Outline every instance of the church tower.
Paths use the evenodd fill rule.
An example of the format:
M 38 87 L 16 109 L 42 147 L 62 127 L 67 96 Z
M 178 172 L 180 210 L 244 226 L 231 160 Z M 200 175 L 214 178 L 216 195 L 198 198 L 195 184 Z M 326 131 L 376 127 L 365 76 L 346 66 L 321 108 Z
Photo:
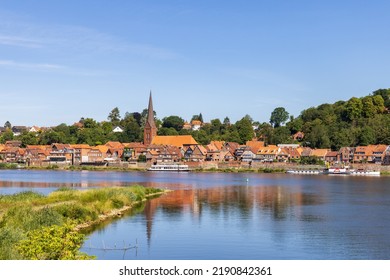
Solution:
M 149 102 L 148 109 L 148 114 L 146 122 L 144 129 L 144 145 L 149 145 L 151 144 L 153 139 L 157 134 L 157 128 L 155 124 L 154 117 L 154 113 L 152 99 L 152 93 L 150 92 Z

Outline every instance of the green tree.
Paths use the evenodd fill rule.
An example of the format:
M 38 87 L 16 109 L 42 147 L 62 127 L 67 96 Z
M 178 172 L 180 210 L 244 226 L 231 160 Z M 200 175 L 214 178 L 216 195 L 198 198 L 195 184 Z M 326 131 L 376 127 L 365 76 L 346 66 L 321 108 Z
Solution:
M 376 95 L 372 97 L 372 99 L 373 103 L 376 109 L 376 113 L 381 114 L 385 111 L 386 108 L 384 104 L 385 104 L 383 97 L 380 95 Z
M 275 144 L 284 144 L 291 143 L 292 141 L 290 131 L 287 127 L 283 126 L 281 126 L 274 129 L 272 137 L 272 143 Z
M 240 143 L 242 141 L 239 132 L 238 133 L 237 129 L 233 128 L 235 129 L 231 129 L 223 136 L 223 140 L 227 142 L 233 142 Z
M 216 135 L 220 135 L 222 131 L 222 124 L 220 120 L 218 119 L 214 119 L 210 121 L 211 126 L 210 129 L 210 133 Z
M 12 127 L 11 123 L 8 121 L 6 121 L 4 125 L 5 128 L 7 128 L 11 129 Z
M 268 123 L 264 122 L 265 123 L 260 124 L 257 130 L 256 135 L 259 139 L 262 139 L 265 143 L 266 144 L 275 144 L 273 141 L 273 137 L 274 129 L 272 125 Z
M 167 127 L 163 127 L 158 130 L 158 135 L 166 136 L 173 135 L 179 135 L 178 131 L 176 130 L 172 127 L 168 128 Z
M 119 137 L 119 141 L 122 142 L 140 142 L 142 138 L 142 131 L 136 119 L 131 115 L 125 119 L 126 120 L 121 122 L 122 125 L 124 130 L 122 134 Z
M 278 127 L 287 121 L 289 117 L 289 113 L 282 107 L 276 107 L 271 114 L 270 121 L 270 122 L 274 127 Z
M 377 109 L 373 102 L 373 100 L 371 96 L 367 96 L 362 99 L 363 110 L 362 108 L 362 110 L 363 116 L 367 118 L 371 118 L 377 113 Z
M 107 119 L 112 123 L 113 123 L 114 126 L 118 125 L 121 118 L 119 109 L 117 108 L 119 107 L 115 107 L 109 114 Z
M 227 117 L 225 117 L 223 123 L 225 127 L 229 127 L 231 124 L 230 119 Z
M 64 143 L 64 141 L 65 135 L 61 132 L 57 132 L 53 130 L 47 130 L 49 131 L 45 131 L 40 134 L 38 142 L 42 145 L 50 145 L 54 143 Z
M 292 116 L 290 116 L 290 120 L 286 125 L 286 126 L 290 131 L 291 134 L 294 134 L 302 130 L 303 122 L 302 118 L 295 118 Z
M 23 132 L 19 137 L 20 141 L 22 141 L 22 147 L 26 147 L 28 145 L 37 145 L 38 143 L 38 139 L 35 133 L 29 132 Z
M 375 144 L 376 141 L 375 136 L 375 131 L 370 127 L 366 126 L 361 129 L 359 134 L 358 137 L 358 141 L 357 145 L 364 146 L 370 145 L 371 144 Z
M 363 110 L 363 104 L 361 99 L 354 97 L 352 97 L 347 103 L 346 108 L 348 120 L 353 121 L 361 117 Z
M 4 142 L 12 140 L 14 139 L 14 135 L 11 129 L 9 128 L 7 128 L 5 132 L 1 133 L 0 138 L 0 143 L 6 143 Z
M 372 93 L 374 97 L 375 96 L 381 96 L 383 98 L 385 107 L 390 108 L 390 89 L 378 89 Z
M 197 142 L 202 145 L 206 145 L 210 143 L 210 140 L 209 135 L 205 130 L 201 129 L 202 130 L 194 131 L 193 130 L 192 135 Z
M 177 116 L 170 116 L 163 119 L 162 127 L 169 128 L 173 128 L 177 131 L 179 131 L 183 128 L 184 122 L 184 121 L 181 117 Z
M 91 118 L 88 118 L 84 119 L 84 128 L 97 128 L 99 126 L 97 122 L 93 119 Z
M 329 137 L 329 133 L 327 131 L 327 126 L 323 124 L 321 120 L 317 119 L 316 120 L 309 124 L 308 123 L 308 128 L 306 128 L 305 139 L 306 142 L 308 142 L 309 146 L 313 148 L 330 148 L 331 144 Z
M 237 131 L 240 137 L 240 139 L 239 143 L 242 144 L 246 143 L 246 141 L 252 140 L 254 137 L 254 131 L 253 129 L 251 119 L 246 116 L 239 121 L 235 123 L 237 130 Z

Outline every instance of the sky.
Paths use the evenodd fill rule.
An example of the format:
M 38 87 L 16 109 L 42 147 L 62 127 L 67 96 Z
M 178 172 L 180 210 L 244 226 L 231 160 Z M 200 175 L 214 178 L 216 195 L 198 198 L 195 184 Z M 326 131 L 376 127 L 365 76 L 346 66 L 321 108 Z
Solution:
M 390 40 L 389 23 L 390 1 L 332 0 L 321 1 L 303 0 L 290 1 L 276 0 L 219 1 L 199 0 L 136 1 L 132 0 L 55 0 L 0 0 L 0 127 L 8 120 L 13 125 L 53 126 L 63 123 L 71 125 L 82 117 L 104 122 L 112 108 L 118 107 L 122 116 L 127 112 L 140 112 L 147 107 L 149 94 L 152 90 L 154 109 L 159 119 L 175 114 L 188 121 L 194 115 L 201 113 L 205 121 L 218 118 L 222 121 L 227 115 L 233 123 L 248 114 L 256 121 L 268 123 L 272 111 L 277 107 L 284 107 L 291 115 L 298 116 L 302 110 L 325 103 L 365 96 L 380 88 L 390 88 Z

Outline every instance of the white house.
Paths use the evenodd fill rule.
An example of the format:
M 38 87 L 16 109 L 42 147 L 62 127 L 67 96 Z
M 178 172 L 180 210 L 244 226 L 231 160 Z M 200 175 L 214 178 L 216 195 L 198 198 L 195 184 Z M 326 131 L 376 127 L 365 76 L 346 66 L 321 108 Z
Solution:
M 124 131 L 121 127 L 117 126 L 113 129 L 114 134 L 115 133 L 122 133 Z

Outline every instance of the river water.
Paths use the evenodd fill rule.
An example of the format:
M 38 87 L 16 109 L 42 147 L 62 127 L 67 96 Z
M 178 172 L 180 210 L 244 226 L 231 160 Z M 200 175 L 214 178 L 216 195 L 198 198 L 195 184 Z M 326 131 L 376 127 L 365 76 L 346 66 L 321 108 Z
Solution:
M 99 259 L 159 259 L 256 259 L 289 260 L 332 259 L 336 260 L 349 259 L 390 259 L 390 177 L 365 177 L 316 175 L 204 173 L 104 172 L 95 172 L 0 170 L 0 194 L 8 194 L 28 190 L 48 193 L 60 187 L 65 186 L 81 189 L 131 185 L 138 184 L 149 187 L 167 188 L 174 191 L 140 205 L 124 216 L 101 225 L 88 234 L 82 251 L 95 256 Z M 122 250 L 137 245 L 136 249 Z

